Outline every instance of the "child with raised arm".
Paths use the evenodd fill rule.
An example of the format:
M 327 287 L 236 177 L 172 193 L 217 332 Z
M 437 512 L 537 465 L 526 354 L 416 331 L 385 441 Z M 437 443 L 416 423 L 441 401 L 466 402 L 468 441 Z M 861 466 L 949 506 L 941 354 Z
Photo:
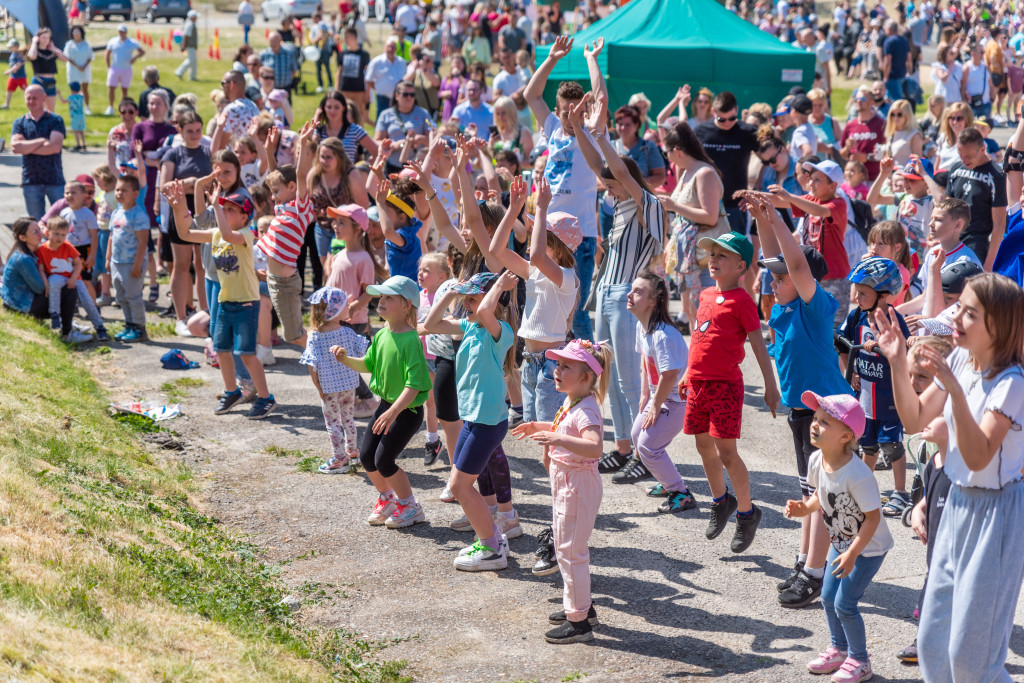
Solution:
M 555 510 L 553 533 L 556 556 L 563 580 L 563 610 L 550 615 L 549 621 L 557 626 L 544 635 L 547 642 L 558 644 L 593 641 L 592 626 L 599 622 L 591 599 L 588 540 L 594 528 L 603 488 L 597 466 L 602 450 L 603 419 L 600 406 L 608 387 L 607 367 L 613 361 L 607 344 L 594 344 L 585 340 L 573 340 L 562 349 L 548 349 L 544 355 L 558 363 L 554 371 L 556 388 L 567 396 L 552 421 L 532 421 L 524 423 L 512 430 L 518 440 L 528 436 L 544 447 L 544 463 L 550 474 L 552 496 Z
M 357 372 L 371 374 L 370 388 L 381 400 L 372 418 L 372 426 L 366 430 L 360 448 L 360 460 L 378 494 L 373 510 L 367 521 L 369 525 L 402 528 L 426 521 L 421 504 L 417 502 L 406 474 L 395 461 L 423 423 L 423 406 L 431 388 L 429 373 L 417 329 L 417 309 L 420 293 L 415 282 L 404 276 L 392 276 L 380 284 L 368 287 L 366 291 L 372 296 L 380 298 L 377 311 L 387 325 L 377 332 L 363 357 L 350 357 L 343 346 L 332 346 L 330 350 L 338 360 Z
M 819 283 L 829 270 L 824 259 L 814 247 L 799 244 L 773 206 L 771 195 L 749 192 L 746 196 L 751 215 L 757 223 L 763 258 L 758 264 L 771 274 L 775 302 L 767 325 L 776 331 L 775 359 L 783 405 L 789 407 L 788 423 L 794 444 L 799 488 L 803 500 L 808 501 L 814 492 L 808 481 L 809 460 L 815 449 L 811 442 L 810 430 L 814 412 L 803 406 L 801 398 L 804 391 L 813 391 L 820 395 L 853 394 L 839 369 L 837 352 L 832 339 L 832 325 L 838 302 Z M 789 608 L 800 608 L 808 605 L 820 595 L 828 546 L 828 535 L 821 516 L 809 515 L 801 518 L 801 537 L 795 565 L 786 579 L 777 585 L 780 605 Z
M 815 412 L 810 431 L 812 444 L 819 449 L 811 456 L 808 479 L 815 491 L 807 501 L 788 500 L 785 507 L 786 517 L 800 517 L 821 512 L 829 531 L 831 543 L 827 560 L 829 570 L 824 580 L 822 599 L 830 633 L 830 646 L 806 665 L 812 674 L 832 674 L 833 683 L 858 683 L 872 678 L 863 619 L 857 605 L 894 543 L 880 512 L 881 501 L 878 487 L 871 470 L 855 456 L 856 444 L 864 430 L 865 416 L 859 402 L 850 395 L 821 396 L 807 390 L 803 395 L 803 404 Z

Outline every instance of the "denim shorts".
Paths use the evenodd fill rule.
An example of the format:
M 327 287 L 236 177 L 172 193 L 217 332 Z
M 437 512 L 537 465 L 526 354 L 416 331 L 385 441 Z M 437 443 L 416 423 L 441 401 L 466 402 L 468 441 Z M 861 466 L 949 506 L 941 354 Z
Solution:
M 270 294 L 268 285 L 266 281 L 259 281 L 258 285 L 260 294 L 263 297 L 270 298 Z
M 220 302 L 216 325 L 214 332 L 214 350 L 218 352 L 233 352 L 239 355 L 252 355 L 256 353 L 256 344 L 260 304 L 259 300 L 252 302 Z

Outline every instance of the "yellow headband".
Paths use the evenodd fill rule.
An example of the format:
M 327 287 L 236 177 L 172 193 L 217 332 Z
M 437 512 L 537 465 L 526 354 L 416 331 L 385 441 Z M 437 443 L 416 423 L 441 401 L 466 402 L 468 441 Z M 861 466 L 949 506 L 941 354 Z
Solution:
M 387 196 L 387 201 L 400 210 L 410 218 L 414 218 L 414 210 L 410 205 L 393 193 L 389 192 Z

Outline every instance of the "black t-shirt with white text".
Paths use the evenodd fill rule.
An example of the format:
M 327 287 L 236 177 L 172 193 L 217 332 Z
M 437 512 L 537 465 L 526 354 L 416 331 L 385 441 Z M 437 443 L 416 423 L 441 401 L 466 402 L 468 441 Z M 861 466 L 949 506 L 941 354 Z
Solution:
M 971 212 L 970 224 L 964 229 L 964 234 L 991 235 L 993 226 L 991 209 L 1008 206 L 1005 182 L 1005 177 L 991 160 L 972 169 L 967 169 L 959 162 L 953 165 L 949 171 L 935 174 L 935 183 L 945 187 L 947 197 L 961 199 L 969 205 Z
M 723 130 L 717 127 L 713 120 L 697 126 L 694 131 L 707 153 L 721 173 L 724 187 L 723 203 L 728 209 L 737 206 L 740 200 L 733 199 L 734 192 L 748 188 L 748 167 L 750 154 L 758 149 L 757 133 L 754 127 L 739 121 L 730 130 Z

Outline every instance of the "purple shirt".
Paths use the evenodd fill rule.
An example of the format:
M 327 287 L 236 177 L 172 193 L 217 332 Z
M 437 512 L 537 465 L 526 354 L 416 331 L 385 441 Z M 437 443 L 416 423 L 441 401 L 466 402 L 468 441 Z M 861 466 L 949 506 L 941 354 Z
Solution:
M 465 82 L 465 78 L 460 77 L 458 78 L 447 77 L 442 80 L 439 90 L 439 94 L 443 99 L 443 107 L 442 120 L 447 121 L 452 117 L 453 111 L 457 103 L 461 86 Z M 444 93 L 450 93 L 450 97 L 444 98 Z
M 161 147 L 164 140 L 177 132 L 175 127 L 169 123 L 156 123 L 148 120 L 137 122 L 132 131 L 132 143 L 133 147 L 136 140 L 141 140 L 143 153 L 155 151 Z M 157 222 L 154 207 L 156 196 L 156 178 L 158 169 L 147 164 L 146 169 L 147 184 L 144 204 L 152 227 L 157 227 Z

